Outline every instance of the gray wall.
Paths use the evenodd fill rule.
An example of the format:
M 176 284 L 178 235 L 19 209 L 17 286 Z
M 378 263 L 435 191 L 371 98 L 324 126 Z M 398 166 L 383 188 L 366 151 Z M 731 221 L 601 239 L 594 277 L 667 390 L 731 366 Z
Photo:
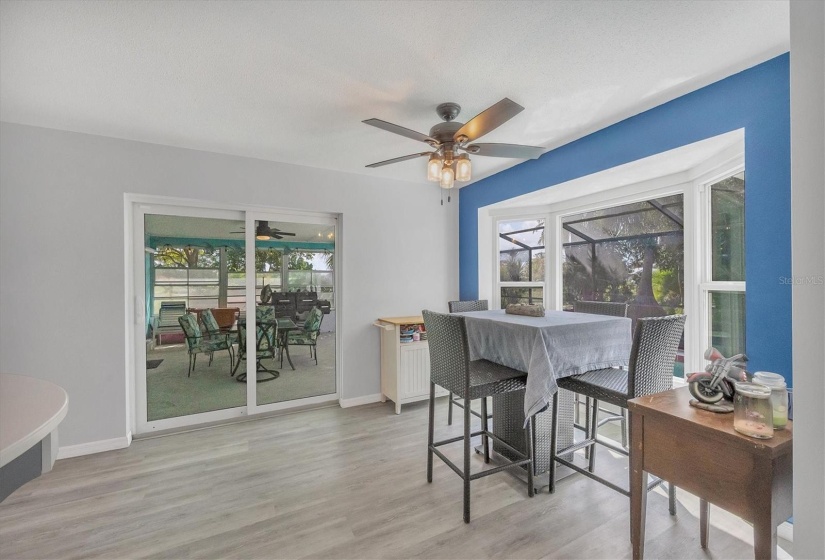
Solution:
M 370 395 L 380 392 L 378 334 L 371 321 L 380 316 L 415 314 L 423 308 L 446 309 L 446 302 L 457 297 L 457 201 L 441 206 L 439 190 L 433 183 L 407 183 L 265 161 L 26 126 L 1 123 L 0 136 L 0 370 L 50 380 L 64 387 L 69 395 L 69 413 L 61 428 L 61 445 L 70 446 L 126 436 L 126 408 L 124 278 L 124 193 L 163 195 L 210 201 L 343 213 L 343 260 L 338 264 L 342 279 L 344 378 L 342 398 Z
M 825 228 L 822 221 L 825 214 L 825 86 L 825 3 L 818 1 L 795 1 L 790 3 L 791 70 L 792 222 L 792 258 L 795 283 L 793 287 L 794 437 L 794 558 L 825 558 L 825 476 L 822 469 L 825 462 L 825 329 Z

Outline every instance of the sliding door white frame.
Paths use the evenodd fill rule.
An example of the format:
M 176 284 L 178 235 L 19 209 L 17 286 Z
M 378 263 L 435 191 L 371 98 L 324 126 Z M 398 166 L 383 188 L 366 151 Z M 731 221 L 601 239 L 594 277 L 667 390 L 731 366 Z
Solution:
M 340 274 L 336 270 L 341 260 L 338 255 L 339 241 L 339 221 L 337 216 L 316 214 L 312 215 L 305 214 L 301 215 L 277 211 L 251 210 L 246 213 L 246 241 L 245 246 L 247 263 L 253 263 L 251 267 L 247 265 L 247 270 L 253 270 L 253 274 L 246 274 L 247 291 L 247 301 L 255 301 L 256 283 L 254 271 L 255 255 L 255 226 L 257 221 L 266 221 L 284 223 L 316 224 L 334 227 L 335 257 L 336 266 L 333 273 L 336 313 L 336 341 L 335 345 L 336 365 L 336 391 L 330 394 L 260 405 L 257 402 L 257 383 L 247 383 L 247 407 L 249 415 L 262 414 L 310 405 L 337 402 L 341 393 L 340 342 L 339 331 L 340 333 L 341 301 L 339 283 Z M 255 313 L 247 312 L 247 348 L 255 348 L 254 332 L 256 334 Z M 256 379 L 256 360 L 246 359 L 247 379 Z M 247 309 L 254 309 L 253 305 Z
M 340 342 L 342 338 L 341 255 L 341 219 L 336 214 L 273 209 L 253 206 L 221 204 L 203 201 L 150 195 L 125 194 L 124 199 L 124 228 L 126 387 L 127 433 L 143 435 L 156 432 L 179 429 L 279 411 L 339 401 L 343 379 L 343 354 Z M 264 405 L 257 405 L 256 383 L 247 383 L 247 404 L 243 406 L 148 422 L 147 415 L 145 363 L 146 359 L 145 324 L 144 219 L 145 214 L 173 215 L 246 221 L 245 247 L 247 263 L 254 263 L 254 222 L 258 219 L 299 223 L 317 223 L 335 226 L 336 268 L 334 275 L 334 288 L 336 295 L 336 392 L 331 394 Z M 252 274 L 247 274 L 246 302 L 256 301 L 254 266 Z M 249 342 L 254 349 L 254 313 L 247 314 Z M 248 379 L 256 379 L 255 360 L 246 360 Z

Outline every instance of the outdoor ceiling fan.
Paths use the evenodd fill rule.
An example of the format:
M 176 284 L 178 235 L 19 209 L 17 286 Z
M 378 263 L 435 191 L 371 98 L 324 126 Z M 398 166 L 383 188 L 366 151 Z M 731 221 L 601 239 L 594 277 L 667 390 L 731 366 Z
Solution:
M 255 236 L 257 240 L 281 239 L 285 236 L 295 236 L 295 233 L 286 232 L 269 226 L 267 221 L 259 221 L 256 227 Z M 243 225 L 241 227 L 241 231 L 229 232 L 234 234 L 245 233 Z
M 370 164 L 365 167 L 373 168 L 427 156 L 428 157 L 427 176 L 428 180 L 439 183 L 442 188 L 449 189 L 453 187 L 455 181 L 471 181 L 471 164 L 469 154 L 481 156 L 529 159 L 537 159 L 544 151 L 543 147 L 497 143 L 476 143 L 477 139 L 497 128 L 525 109 L 508 98 L 504 98 L 465 123 L 454 121 L 462 109 L 457 103 L 449 102 L 438 105 L 435 112 L 446 122 L 438 123 L 431 128 L 428 135 L 391 123 L 375 118 L 362 121 L 366 124 L 403 136 L 429 144 L 435 151 L 417 153 Z

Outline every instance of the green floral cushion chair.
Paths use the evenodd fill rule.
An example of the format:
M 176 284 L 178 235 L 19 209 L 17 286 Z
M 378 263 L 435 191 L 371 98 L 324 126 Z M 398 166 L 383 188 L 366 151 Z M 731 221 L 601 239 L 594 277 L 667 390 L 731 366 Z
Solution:
M 260 360 L 266 358 L 275 359 L 275 353 L 278 349 L 277 343 L 278 339 L 278 327 L 273 306 L 256 306 L 256 328 L 257 332 L 256 341 L 256 360 Z M 247 350 L 247 330 L 245 322 L 238 322 L 238 337 L 239 346 L 238 359 L 232 372 L 233 377 L 241 361 L 246 358 Z M 265 368 L 262 368 L 259 363 L 258 367 L 265 371 L 270 371 Z M 246 376 L 239 376 L 239 380 L 244 380 Z
M 301 330 L 290 332 L 287 338 L 287 344 L 293 346 L 304 345 L 310 347 L 310 357 L 314 357 L 316 365 L 318 364 L 317 353 L 317 340 L 320 330 L 321 323 L 323 318 L 323 313 L 320 308 L 314 307 L 309 313 Z
M 219 334 L 221 330 L 211 310 L 212 309 L 206 309 L 201 312 L 201 320 L 206 331 L 211 334 Z
M 205 353 L 209 355 L 209 365 L 211 365 L 214 352 L 221 350 L 227 350 L 230 358 L 230 372 L 232 371 L 233 363 L 233 350 L 227 336 L 223 335 L 214 336 L 208 333 L 204 334 L 199 327 L 196 315 L 188 313 L 179 317 L 178 321 L 186 337 L 187 348 L 189 356 L 189 367 L 187 377 L 191 376 L 191 372 L 195 369 L 197 353 Z

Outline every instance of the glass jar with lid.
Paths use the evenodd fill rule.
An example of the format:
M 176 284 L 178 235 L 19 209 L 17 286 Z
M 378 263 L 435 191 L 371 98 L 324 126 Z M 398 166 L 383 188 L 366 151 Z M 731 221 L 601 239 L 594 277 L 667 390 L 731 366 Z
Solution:
M 754 374 L 753 378 L 753 382 L 771 388 L 771 394 L 770 398 L 773 414 L 773 426 L 775 430 L 781 430 L 785 429 L 788 419 L 788 393 L 785 380 L 783 376 L 776 373 L 759 371 Z
M 765 439 L 773 437 L 773 412 L 771 402 L 771 389 L 763 385 L 747 382 L 736 382 L 735 386 L 734 405 L 734 430 L 750 437 Z

